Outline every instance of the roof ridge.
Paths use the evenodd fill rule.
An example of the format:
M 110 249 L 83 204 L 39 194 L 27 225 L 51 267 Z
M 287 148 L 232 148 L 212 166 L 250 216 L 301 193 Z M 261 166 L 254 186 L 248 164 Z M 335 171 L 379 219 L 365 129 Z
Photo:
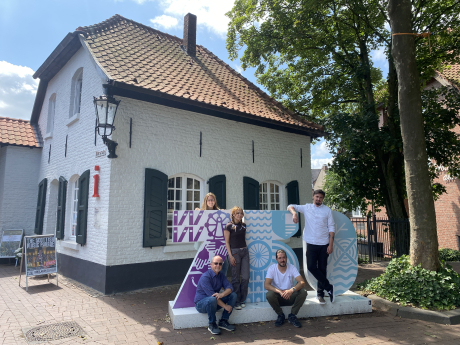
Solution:
M 88 26 L 80 27 L 77 28 L 76 31 L 89 31 L 90 34 L 92 32 L 88 30 L 94 29 L 101 30 L 108 28 L 113 23 L 119 23 L 124 20 L 133 24 L 134 25 L 142 27 L 146 29 L 165 36 L 172 39 L 180 42 L 184 41 L 178 37 L 161 31 L 152 27 L 135 21 L 131 19 L 126 18 L 118 14 L 116 14 L 108 19 L 99 23 Z
M 9 120 L 18 121 L 29 122 L 30 124 L 30 120 L 21 119 L 15 118 L 6 117 L 0 116 L 0 119 L 5 119 Z

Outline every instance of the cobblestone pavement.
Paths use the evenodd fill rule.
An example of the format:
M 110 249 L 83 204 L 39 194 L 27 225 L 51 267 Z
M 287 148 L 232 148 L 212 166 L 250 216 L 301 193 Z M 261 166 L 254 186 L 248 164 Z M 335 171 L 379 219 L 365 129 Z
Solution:
M 18 285 L 19 269 L 9 265 L 0 265 L 0 345 L 28 344 L 23 334 L 23 329 L 67 321 L 75 321 L 83 328 L 85 335 L 81 337 L 73 337 L 39 344 L 82 344 L 93 345 L 108 344 L 153 345 L 193 344 L 322 344 L 460 344 L 460 325 L 453 326 L 436 324 L 414 320 L 396 318 L 375 310 L 370 314 L 361 314 L 344 316 L 313 318 L 301 320 L 302 328 L 297 329 L 287 323 L 283 326 L 274 328 L 274 322 L 267 322 L 239 325 L 234 333 L 223 330 L 221 335 L 213 336 L 204 328 L 174 330 L 167 314 L 167 301 L 173 300 L 178 289 L 178 285 L 147 289 L 132 293 L 125 293 L 106 296 L 64 277 L 59 276 L 59 288 L 53 279 L 49 284 L 46 278 L 29 278 L 29 291 L 25 292 L 25 280 L 23 275 L 20 288 Z M 386 265 L 380 264 L 360 265 L 357 282 L 380 275 Z M 456 270 L 460 270 L 460 264 L 456 264 Z

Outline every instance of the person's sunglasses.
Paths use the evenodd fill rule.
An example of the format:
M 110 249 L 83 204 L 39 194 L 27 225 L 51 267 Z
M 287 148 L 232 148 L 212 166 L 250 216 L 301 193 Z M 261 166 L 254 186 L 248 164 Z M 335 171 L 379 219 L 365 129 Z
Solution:
M 223 264 L 224 263 L 217 262 L 213 262 L 214 265 L 217 265 L 222 266 Z

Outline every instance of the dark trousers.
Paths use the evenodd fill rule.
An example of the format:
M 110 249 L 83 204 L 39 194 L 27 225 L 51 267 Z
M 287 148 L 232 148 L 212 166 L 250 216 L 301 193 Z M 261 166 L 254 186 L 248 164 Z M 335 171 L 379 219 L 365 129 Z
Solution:
M 306 289 L 302 289 L 299 291 L 294 291 L 291 296 L 289 300 L 284 299 L 281 295 L 277 293 L 272 291 L 267 291 L 266 298 L 270 305 L 278 315 L 284 314 L 281 306 L 292 306 L 291 311 L 292 314 L 297 315 L 300 309 L 303 305 L 306 299 L 308 294 Z
M 329 245 L 316 245 L 307 243 L 307 249 L 306 253 L 307 265 L 308 271 L 318 280 L 317 287 L 317 296 L 324 297 L 324 290 L 329 291 L 332 287 L 327 278 L 327 261 L 329 254 L 327 254 L 327 249 Z

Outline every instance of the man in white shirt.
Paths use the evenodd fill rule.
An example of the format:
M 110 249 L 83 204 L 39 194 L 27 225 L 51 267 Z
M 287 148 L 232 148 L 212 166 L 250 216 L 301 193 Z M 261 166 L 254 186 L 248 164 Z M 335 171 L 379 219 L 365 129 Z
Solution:
M 333 251 L 333 245 L 335 229 L 335 223 L 333 218 L 331 209 L 322 203 L 325 196 L 325 192 L 321 190 L 315 190 L 313 197 L 313 204 L 297 205 L 289 205 L 287 209 L 293 216 L 293 222 L 298 223 L 298 217 L 296 212 L 300 212 L 304 214 L 305 220 L 305 225 L 303 235 L 303 239 L 307 244 L 307 249 L 306 254 L 308 271 L 318 280 L 317 288 L 317 297 L 321 305 L 325 303 L 324 294 L 324 290 L 328 292 L 332 304 L 334 300 L 333 287 L 327 279 L 327 261 L 328 257 Z
M 285 320 L 285 316 L 281 307 L 282 306 L 292 306 L 291 312 L 288 316 L 288 321 L 296 327 L 302 327 L 296 316 L 307 297 L 307 291 L 304 289 L 305 283 L 302 277 L 295 266 L 288 263 L 286 253 L 284 250 L 280 249 L 276 253 L 276 259 L 278 263 L 270 266 L 267 272 L 264 284 L 264 288 L 268 291 L 266 295 L 267 300 L 278 316 L 277 320 L 275 322 L 275 326 L 280 326 L 284 324 Z M 297 284 L 294 286 L 294 281 Z

